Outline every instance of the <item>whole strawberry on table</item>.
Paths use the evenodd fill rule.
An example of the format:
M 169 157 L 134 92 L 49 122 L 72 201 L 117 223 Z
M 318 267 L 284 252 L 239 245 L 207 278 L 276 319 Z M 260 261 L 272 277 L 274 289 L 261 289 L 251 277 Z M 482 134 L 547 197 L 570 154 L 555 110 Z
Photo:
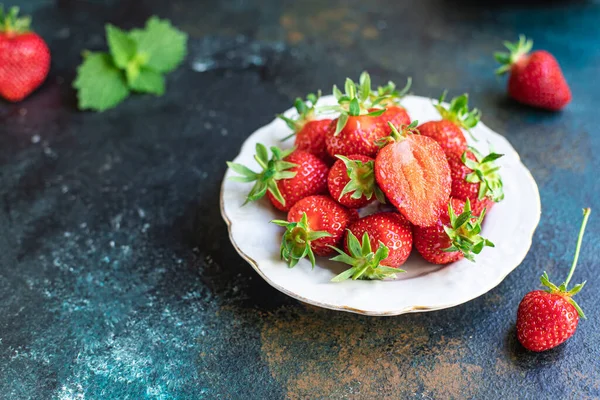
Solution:
M 578 259 L 585 228 L 592 209 L 586 208 L 583 212 L 583 219 L 577 241 L 573 262 L 566 280 L 559 286 L 550 282 L 548 274 L 544 272 L 540 279 L 542 284 L 547 289 L 533 291 L 526 294 L 519 305 L 517 313 L 517 338 L 526 349 L 537 352 L 548 350 L 557 346 L 569 339 L 575 333 L 580 317 L 585 319 L 585 315 L 580 307 L 572 297 L 581 291 L 586 282 L 574 286 L 569 291 L 568 286 L 574 273 Z
M 288 150 L 271 147 L 271 157 L 264 145 L 257 143 L 255 159 L 262 171 L 256 172 L 241 164 L 228 163 L 229 168 L 241 176 L 231 178 L 243 182 L 255 182 L 245 202 L 260 200 L 265 194 L 276 209 L 288 212 L 287 218 L 271 221 L 284 229 L 279 256 L 292 268 L 307 257 L 314 269 L 317 256 L 336 256 L 331 259 L 349 265 L 348 269 L 333 278 L 334 283 L 350 279 L 390 279 L 403 272 L 401 268 L 415 248 L 425 260 L 437 264 L 448 264 L 465 258 L 471 261 L 486 247 L 494 247 L 493 243 L 480 235 L 485 216 L 493 204 L 503 199 L 502 184 L 498 166 L 493 162 L 502 155 L 492 153 L 485 157 L 468 147 L 464 134 L 478 123 L 481 114 L 477 109 L 469 110 L 467 94 L 453 98 L 449 106 L 443 104 L 445 93 L 435 106 L 442 120 L 423 123 L 418 129 L 418 121 L 413 121 L 400 101 L 410 87 L 410 78 L 406 87 L 398 92 L 393 81 L 373 91 L 369 74 L 363 71 L 357 83 L 347 78 L 342 93 L 335 85 L 332 92 L 338 104 L 331 106 L 318 106 L 319 95 L 311 94 L 294 102 L 296 115 L 280 115 L 295 136 L 295 147 Z M 333 112 L 338 113 L 334 119 L 323 118 Z
M 23 100 L 41 85 L 45 80 L 49 72 L 51 57 L 49 49 L 44 40 L 30 29 L 31 17 L 18 17 L 19 7 L 12 7 L 6 12 L 0 3 L 0 96 L 9 101 L 16 102 Z

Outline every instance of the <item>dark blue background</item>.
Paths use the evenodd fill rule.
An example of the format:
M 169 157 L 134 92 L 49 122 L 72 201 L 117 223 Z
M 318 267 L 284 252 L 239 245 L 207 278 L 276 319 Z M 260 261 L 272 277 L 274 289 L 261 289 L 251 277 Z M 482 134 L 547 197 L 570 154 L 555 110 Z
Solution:
M 53 54 L 52 72 L 43 87 L 21 104 L 0 103 L 0 398 L 325 398 L 600 398 L 600 333 L 597 266 L 600 247 L 599 155 L 600 93 L 600 3 L 592 1 L 535 2 L 477 1 L 206 1 L 39 1 L 17 1 L 33 17 L 35 28 L 48 42 Z M 452 96 L 469 91 L 472 104 L 483 110 L 485 124 L 508 137 L 540 186 L 543 214 L 529 254 L 521 266 L 494 290 L 475 300 L 450 310 L 389 318 L 371 318 L 303 306 L 268 286 L 234 251 L 219 213 L 219 189 L 226 161 L 233 158 L 246 137 L 290 105 L 296 96 L 357 76 L 367 68 L 375 81 L 414 79 L 413 93 L 436 98 L 446 87 Z M 140 26 L 153 13 L 169 19 L 191 35 L 186 63 L 168 77 L 168 92 L 162 97 L 136 96 L 104 114 L 77 111 L 71 83 L 83 49 L 105 49 L 103 26 L 107 21 L 125 28 Z M 517 306 L 524 293 L 538 287 L 538 277 L 544 269 L 558 281 L 567 274 L 584 205 L 594 208 L 574 281 L 589 281 L 577 298 L 589 319 L 580 323 L 577 334 L 564 345 L 543 354 L 527 353 L 516 341 L 514 327 Z M 505 80 L 494 76 L 493 52 L 501 49 L 503 40 L 515 40 L 520 32 L 534 39 L 536 49 L 548 49 L 559 59 L 573 92 L 573 101 L 562 113 L 549 113 L 515 105 L 505 97 Z

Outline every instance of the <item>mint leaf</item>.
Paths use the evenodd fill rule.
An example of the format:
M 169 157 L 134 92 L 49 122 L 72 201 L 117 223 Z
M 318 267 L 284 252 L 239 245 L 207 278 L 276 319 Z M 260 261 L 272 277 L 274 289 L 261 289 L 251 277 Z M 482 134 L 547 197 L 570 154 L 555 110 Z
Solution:
M 145 29 L 135 29 L 130 32 L 130 36 L 136 41 L 138 52 L 147 54 L 148 60 L 145 66 L 159 72 L 164 73 L 172 71 L 182 62 L 186 55 L 187 39 L 187 34 L 173 27 L 169 20 L 161 20 L 157 17 L 153 15 L 146 23 Z
M 103 111 L 116 106 L 129 95 L 129 90 L 123 72 L 115 66 L 110 55 L 106 53 L 88 53 L 84 55 L 84 61 L 78 68 L 78 73 L 76 79 L 73 84 L 74 88 L 78 89 L 78 101 L 79 109 L 90 109 L 98 111 Z
M 108 23 L 105 28 L 106 32 L 106 35 L 110 51 L 116 66 L 122 69 L 126 68 L 129 62 L 135 57 L 137 50 L 137 46 L 135 40 L 130 37 L 126 32 Z
M 131 89 L 137 92 L 150 93 L 159 96 L 163 95 L 165 90 L 165 82 L 163 76 L 159 73 L 154 71 L 147 68 L 141 68 L 139 73 L 136 79 L 128 84 Z

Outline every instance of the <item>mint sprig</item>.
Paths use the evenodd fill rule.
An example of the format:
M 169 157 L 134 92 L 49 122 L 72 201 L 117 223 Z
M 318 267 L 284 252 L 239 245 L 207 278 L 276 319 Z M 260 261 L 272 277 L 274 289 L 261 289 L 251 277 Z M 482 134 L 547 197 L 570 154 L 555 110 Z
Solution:
M 160 96 L 165 93 L 165 84 L 164 75 L 178 67 L 185 58 L 187 50 L 187 34 L 173 27 L 168 20 L 162 20 L 155 16 L 149 19 L 143 29 L 135 29 L 129 32 L 120 29 L 110 24 L 105 26 L 109 52 L 83 52 L 84 62 L 79 66 L 77 77 L 73 85 L 78 91 L 78 105 L 81 110 L 89 109 L 97 111 L 103 111 L 114 107 L 128 97 L 131 92 L 148 93 Z

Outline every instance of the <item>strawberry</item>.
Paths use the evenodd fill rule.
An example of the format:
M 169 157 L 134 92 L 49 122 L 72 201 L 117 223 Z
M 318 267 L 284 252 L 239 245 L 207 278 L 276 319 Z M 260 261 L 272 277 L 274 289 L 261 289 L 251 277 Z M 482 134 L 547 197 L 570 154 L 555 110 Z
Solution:
M 405 127 L 401 134 L 391 123 L 392 135 L 380 143 L 384 145 L 377 155 L 375 162 L 375 174 L 377 183 L 389 200 L 412 224 L 420 226 L 429 226 L 435 224 L 439 217 L 441 210 L 447 206 L 451 189 L 450 169 L 442 148 L 436 141 L 428 137 L 412 133 L 419 122 L 414 120 L 409 126 Z
M 382 212 L 364 217 L 351 224 L 346 235 L 344 243 L 345 252 L 335 248 L 339 255 L 331 259 L 351 265 L 351 268 L 333 278 L 332 281 L 337 282 L 352 278 L 353 280 L 360 279 L 381 279 L 392 277 L 397 273 L 406 271 L 397 268 L 406 261 L 412 249 L 412 235 L 410 223 L 400 214 L 393 212 Z M 360 244 L 357 237 L 363 237 Z M 374 247 L 371 243 L 377 243 Z
M 333 161 L 327 152 L 325 142 L 327 131 L 332 119 L 325 119 L 319 120 L 315 119 L 315 106 L 321 94 L 319 91 L 316 95 L 311 93 L 307 95 L 306 102 L 299 98 L 295 99 L 294 106 L 297 110 L 298 116 L 294 119 L 281 115 L 277 116 L 284 121 L 293 132 L 291 135 L 283 139 L 283 141 L 295 135 L 295 145 L 296 149 L 308 152 L 313 154 L 327 162 Z
M 468 130 L 476 126 L 480 119 L 481 114 L 479 110 L 475 109 L 469 111 L 468 106 L 468 94 L 464 94 L 452 99 L 449 107 L 444 106 L 443 102 L 447 93 L 448 92 L 444 91 L 435 107 L 440 114 L 442 119 L 438 121 L 430 121 L 420 125 L 418 129 L 421 134 L 432 138 L 438 142 L 447 155 L 455 154 L 459 156 L 467 149 L 467 143 L 461 128 Z
M 372 92 L 371 97 L 374 104 L 385 107 L 386 111 L 379 117 L 380 121 L 383 125 L 384 129 L 388 128 L 387 122 L 391 123 L 395 126 L 402 126 L 411 124 L 411 119 L 406 109 L 400 105 L 400 101 L 409 91 L 413 80 L 409 77 L 405 86 L 402 90 L 398 91 L 394 82 L 389 81 L 386 86 L 379 86 L 376 92 Z
M 474 149 L 471 148 L 460 156 L 452 155 L 448 157 L 448 163 L 450 167 L 452 179 L 452 189 L 451 196 L 465 201 L 470 200 L 474 215 L 480 215 L 484 209 L 490 210 L 494 203 L 501 201 L 504 197 L 502 180 L 498 172 L 499 167 L 493 162 L 502 156 L 501 154 L 491 153 L 484 157 Z
M 271 147 L 272 156 L 269 160 L 268 151 L 264 145 L 257 143 L 255 159 L 262 168 L 263 172 L 257 173 L 242 165 L 231 162 L 227 162 L 228 167 L 242 176 L 230 178 L 240 182 L 256 182 L 247 197 L 246 202 L 258 200 L 266 194 L 273 205 L 283 211 L 287 211 L 299 200 L 308 196 L 327 192 L 327 179 L 328 167 L 322 160 L 310 153 L 293 149 L 284 151 L 276 147 Z
M 385 197 L 377 185 L 375 180 L 374 171 L 374 159 L 361 155 L 352 155 L 348 157 L 337 155 L 338 159 L 331 168 L 328 175 L 328 184 L 329 192 L 333 198 L 343 205 L 350 208 L 360 208 L 367 205 L 377 198 L 380 202 L 385 203 Z
M 339 117 L 332 121 L 329 127 L 326 138 L 326 145 L 328 153 L 333 157 L 337 155 L 350 155 L 357 154 L 375 157 L 379 147 L 374 143 L 388 134 L 387 130 L 383 128 L 381 121 L 378 117 L 385 112 L 385 108 L 372 105 L 376 102 L 371 101 L 371 84 L 369 74 L 364 71 L 360 77 L 359 86 L 349 78 L 346 79 L 344 95 L 335 85 L 332 92 L 338 101 L 338 106 L 321 107 L 322 110 L 340 112 Z
M 474 262 L 474 254 L 478 254 L 482 251 L 484 246 L 494 247 L 493 243 L 479 235 L 485 211 L 477 218 L 472 213 L 468 198 L 466 203 L 461 200 L 453 198 L 448 204 L 448 208 L 443 211 L 435 224 L 429 227 L 423 227 L 415 226 L 413 230 L 415 247 L 426 261 L 436 264 L 448 264 L 465 258 Z
M 509 52 L 499 52 L 494 55 L 497 61 L 504 64 L 495 71 L 500 75 L 509 72 L 508 91 L 509 95 L 518 102 L 532 106 L 555 111 L 559 110 L 566 106 L 571 100 L 572 95 L 569 86 L 555 57 L 547 51 L 535 51 L 529 54 L 534 43 L 521 34 L 517 43 L 504 42 Z
M 41 85 L 47 77 L 50 67 L 51 56 L 48 46 L 40 36 L 29 30 L 29 26 L 31 21 L 30 17 L 18 17 L 19 7 L 12 7 L 6 14 L 0 4 L 0 96 L 11 102 L 21 101 Z
M 281 258 L 288 263 L 290 268 L 295 266 L 301 258 L 308 257 L 314 269 L 315 263 L 315 255 L 326 256 L 333 254 L 332 246 L 339 246 L 348 225 L 358 219 L 358 213 L 354 210 L 350 210 L 342 206 L 329 197 L 320 195 L 306 197 L 296 203 L 289 211 L 287 221 L 277 220 L 270 221 L 287 229 L 282 237 L 281 252 Z
M 579 321 L 579 317 L 585 318 L 583 311 L 571 297 L 583 289 L 585 282 L 575 285 L 571 290 L 567 288 L 576 267 L 584 232 L 591 210 L 587 207 L 584 211 L 584 216 L 578 237 L 574 259 L 567 279 L 559 287 L 552 283 L 545 271 L 541 277 L 541 283 L 547 289 L 532 291 L 526 294 L 518 306 L 516 327 L 518 340 L 525 348 L 532 351 L 539 352 L 553 348 L 564 342 L 574 334 Z

